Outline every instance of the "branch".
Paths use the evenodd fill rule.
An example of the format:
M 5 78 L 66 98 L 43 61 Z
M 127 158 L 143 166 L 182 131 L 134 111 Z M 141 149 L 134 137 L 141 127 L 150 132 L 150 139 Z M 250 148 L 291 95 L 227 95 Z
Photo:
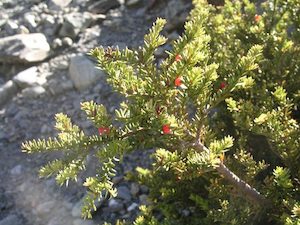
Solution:
M 261 206 L 267 207 L 265 206 L 269 204 L 269 203 L 267 199 L 262 195 L 254 188 L 252 187 L 246 182 L 240 178 L 228 168 L 221 162 L 220 163 L 216 169 L 219 174 L 221 175 L 228 181 L 240 190 L 242 194 L 249 198 L 248 199 Z M 197 141 L 194 145 L 196 148 L 202 151 L 205 150 L 205 151 L 209 151 L 210 150 L 199 141 Z

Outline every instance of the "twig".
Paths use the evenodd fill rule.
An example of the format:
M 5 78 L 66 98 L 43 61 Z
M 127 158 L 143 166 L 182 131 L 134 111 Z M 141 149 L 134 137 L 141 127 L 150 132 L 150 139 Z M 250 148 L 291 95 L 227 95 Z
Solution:
M 216 169 L 220 175 L 221 175 L 228 181 L 240 190 L 248 199 L 261 206 L 265 206 L 269 204 L 269 203 L 265 197 L 259 193 L 256 189 L 252 187 L 246 182 L 240 178 L 228 168 L 221 162 L 220 163 Z M 208 151 L 210 150 L 199 141 L 197 141 L 194 145 L 196 148 L 202 151 Z

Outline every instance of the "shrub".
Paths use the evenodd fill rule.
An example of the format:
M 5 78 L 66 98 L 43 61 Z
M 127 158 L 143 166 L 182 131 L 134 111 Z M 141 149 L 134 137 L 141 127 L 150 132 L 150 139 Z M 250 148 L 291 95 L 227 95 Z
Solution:
M 56 114 L 56 127 L 58 131 L 58 137 L 45 140 L 34 140 L 25 142 L 22 146 L 23 150 L 29 153 L 52 151 L 64 151 L 65 158 L 53 161 L 41 168 L 40 175 L 44 177 L 55 175 L 57 182 L 61 184 L 76 179 L 79 172 L 85 169 L 86 156 L 93 153 L 99 160 L 99 169 L 95 177 L 88 177 L 83 185 L 89 189 L 82 215 L 90 219 L 95 200 L 102 197 L 103 191 L 113 198 L 117 194 L 111 179 L 115 174 L 115 165 L 123 155 L 135 151 L 152 148 L 157 149 L 153 155 L 155 160 L 151 169 L 137 168 L 136 174 L 128 174 L 128 179 L 135 179 L 149 187 L 152 205 L 141 207 L 141 214 L 133 224 L 300 224 L 299 162 L 300 152 L 299 148 L 300 136 L 298 111 L 300 76 L 299 72 L 300 58 L 300 7 L 299 0 L 277 0 L 253 3 L 247 0 L 226 1 L 224 6 L 218 7 L 210 5 L 205 0 L 194 0 L 195 5 L 184 27 L 184 32 L 180 38 L 173 43 L 173 48 L 159 65 L 153 53 L 168 40 L 160 34 L 166 21 L 162 19 L 158 19 L 145 37 L 144 46 L 135 50 L 99 47 L 92 50 L 90 54 L 97 59 L 100 68 L 108 73 L 108 83 L 126 98 L 114 115 L 108 115 L 104 106 L 91 101 L 82 103 L 81 107 L 98 130 L 98 134 L 88 136 L 64 114 Z

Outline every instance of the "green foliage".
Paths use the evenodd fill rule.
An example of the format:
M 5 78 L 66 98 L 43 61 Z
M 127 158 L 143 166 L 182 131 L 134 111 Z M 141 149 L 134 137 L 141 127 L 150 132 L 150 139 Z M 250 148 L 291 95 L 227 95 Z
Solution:
M 141 214 L 136 218 L 135 225 L 216 224 L 285 224 L 292 225 L 300 223 L 300 169 L 298 162 L 300 158 L 300 138 L 299 120 L 293 113 L 299 111 L 300 59 L 300 0 L 276 0 L 252 2 L 248 0 L 226 1 L 224 6 L 217 7 L 210 5 L 205 0 L 194 0 L 195 7 L 184 26 L 184 32 L 172 45 L 172 49 L 158 66 L 155 57 L 156 49 L 169 41 L 160 34 L 167 21 L 158 18 L 144 39 L 144 46 L 134 49 L 95 48 L 89 53 L 98 60 L 98 66 L 108 74 L 108 81 L 113 88 L 126 98 L 112 117 L 108 114 L 104 106 L 91 101 L 82 103 L 81 108 L 99 131 L 98 134 L 88 136 L 64 114 L 57 114 L 56 119 L 57 138 L 27 141 L 22 145 L 22 149 L 29 153 L 62 151 L 65 157 L 52 161 L 40 169 L 40 176 L 45 177 L 54 175 L 60 185 L 76 179 L 79 173 L 84 170 L 88 155 L 95 155 L 100 162 L 95 176 L 86 178 L 84 185 L 89 191 L 84 201 L 83 216 L 90 218 L 92 210 L 96 210 L 95 201 L 107 195 L 113 198 L 117 193 L 110 179 L 116 174 L 115 167 L 123 155 L 132 151 L 154 148 L 154 163 L 150 169 L 137 168 L 136 174 L 128 174 L 128 177 L 148 186 L 150 190 L 150 205 L 140 207 Z M 253 195 L 259 196 L 260 201 L 254 201 Z M 116 224 L 126 224 L 120 221 Z

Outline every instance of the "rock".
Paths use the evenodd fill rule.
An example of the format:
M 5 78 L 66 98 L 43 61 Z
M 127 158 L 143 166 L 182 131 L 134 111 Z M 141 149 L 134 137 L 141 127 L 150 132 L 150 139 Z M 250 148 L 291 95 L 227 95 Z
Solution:
M 77 219 L 73 221 L 73 225 L 94 225 L 93 221 L 89 220 L 87 220 Z
M 46 92 L 46 90 L 41 86 L 34 86 L 36 87 L 31 87 L 25 88 L 22 92 L 23 97 L 26 98 L 35 98 L 40 96 Z
M 24 19 L 25 24 L 32 32 L 37 26 L 37 24 L 35 15 L 34 15 L 30 12 L 26 13 L 25 12 Z
M 51 36 L 55 34 L 58 31 L 59 25 L 55 19 L 52 15 L 45 14 L 43 17 L 43 18 L 40 23 L 41 29 L 40 27 L 39 31 L 49 36 Z
M 43 61 L 49 55 L 50 47 L 44 35 L 40 33 L 36 33 L 32 34 L 20 34 L 8 37 L 0 38 L 0 62 L 22 62 L 26 63 Z
M 139 185 L 136 183 L 132 183 L 131 186 L 130 191 L 133 196 L 137 196 L 137 195 L 139 192 Z
M 82 200 L 81 200 L 77 202 L 73 207 L 71 211 L 71 213 L 73 217 L 77 217 L 80 218 L 81 216 L 81 211 L 83 204 Z
M 139 205 L 136 203 L 132 203 L 127 209 L 128 212 L 134 211 L 137 207 L 138 208 Z
M 72 1 L 73 0 L 50 0 L 48 6 L 49 4 L 49 7 L 50 9 L 59 10 L 64 8 L 69 5 Z
M 119 200 L 114 199 L 110 199 L 108 203 L 108 211 L 113 212 L 118 212 L 122 210 L 123 210 L 123 203 Z
M 69 47 L 73 45 L 73 40 L 69 37 L 64 37 L 62 41 L 62 44 L 67 47 Z
M 51 80 L 49 83 L 49 87 L 48 87 L 51 94 L 55 96 L 63 93 L 66 91 L 70 90 L 74 88 L 73 83 L 73 82 L 69 80 L 70 81 L 63 81 L 59 82 L 55 80 Z
M 149 204 L 148 197 L 147 195 L 143 194 L 139 196 L 139 200 L 142 206 L 143 205 L 148 205 Z
M 104 76 L 104 72 L 100 70 L 96 70 L 95 66 L 89 59 L 84 56 L 79 55 L 72 58 L 71 58 L 70 62 L 69 71 L 69 75 L 75 86 L 78 90 L 82 91 L 89 87 L 99 78 L 102 76 Z
M 123 176 L 116 176 L 112 178 L 112 181 L 114 185 L 115 185 L 121 182 L 124 178 Z
M 85 13 L 73 12 L 75 13 L 71 13 L 64 16 L 64 21 L 62 26 L 59 32 L 59 35 L 62 37 L 69 37 L 73 39 L 76 38 L 80 31 L 84 30 L 86 28 L 90 25 L 93 20 L 93 16 L 90 13 L 86 12 Z
M 52 48 L 55 49 L 62 47 L 62 40 L 58 38 L 55 38 L 52 43 Z
M 56 203 L 54 200 L 52 201 L 45 202 L 41 204 L 36 207 L 36 212 L 41 215 L 45 215 L 51 212 L 55 206 L 56 204 Z
M 131 200 L 131 194 L 129 189 L 125 186 L 121 186 L 117 188 L 118 192 L 118 196 L 117 197 L 124 200 L 129 201 Z
M 141 0 L 127 0 L 126 3 L 127 6 L 130 7 L 135 6 L 141 3 Z
M 0 225 L 22 225 L 24 224 L 22 220 L 19 216 L 12 214 L 10 215 L 9 215 L 0 221 Z
M 22 25 L 17 29 L 17 33 L 20 34 L 29 34 L 30 32 L 28 28 L 23 25 Z
M 5 25 L 5 30 L 7 34 L 12 35 L 16 34 L 19 27 L 17 23 L 15 21 L 9 20 L 8 20 Z
M 22 168 L 23 170 L 22 165 L 16 165 L 15 167 L 10 170 L 11 175 L 15 175 L 13 176 L 20 175 L 22 172 Z
M 18 88 L 16 84 L 13 81 L 9 80 L 11 81 L 7 81 L 4 85 L 0 86 L 0 106 L 4 104 L 9 100 L 11 99 L 13 95 L 14 95 L 18 92 Z
M 100 13 L 105 13 L 110 9 L 116 8 L 120 6 L 120 2 L 117 0 L 99 0 L 88 7 L 88 10 L 93 13 L 99 14 Z
M 17 74 L 13 79 L 13 80 L 19 87 L 23 88 L 35 86 L 37 83 L 38 85 L 38 76 L 37 67 L 33 66 L 35 67 L 31 67 Z

